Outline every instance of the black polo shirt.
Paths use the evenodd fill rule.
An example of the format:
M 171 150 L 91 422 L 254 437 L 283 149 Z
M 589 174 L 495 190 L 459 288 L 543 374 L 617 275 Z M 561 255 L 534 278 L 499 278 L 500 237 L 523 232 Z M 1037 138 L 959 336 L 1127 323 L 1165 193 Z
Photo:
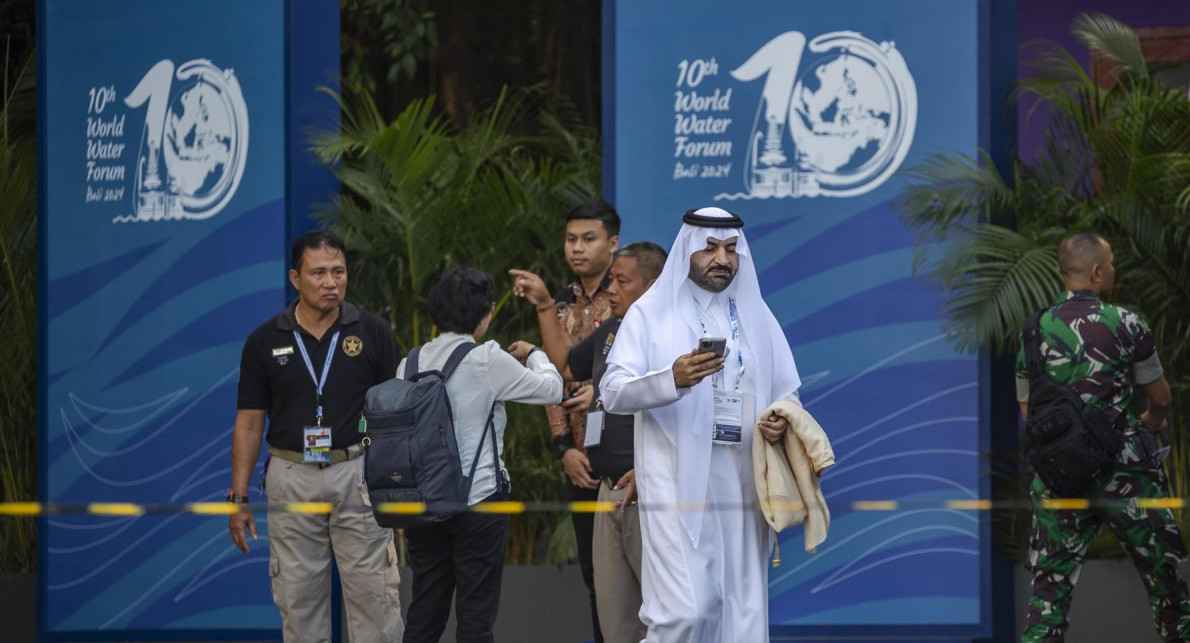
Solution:
M 393 378 L 402 354 L 387 323 L 379 317 L 346 302 L 341 305 L 339 318 L 318 340 L 297 324 L 294 315 L 295 303 L 286 310 L 254 330 L 245 342 L 242 354 L 238 394 L 238 409 L 266 409 L 269 422 L 266 437 L 268 444 L 286 450 L 303 451 L 303 427 L 315 424 L 316 385 L 296 345 L 293 331 L 297 329 L 316 373 L 320 376 L 329 350 L 335 350 L 323 393 L 323 426 L 332 427 L 332 449 L 342 449 L 361 440 L 358 424 L 367 388 Z M 339 334 L 335 347 L 330 344 L 337 330 Z
M 604 426 L 599 446 L 587 447 L 587 454 L 595 477 L 618 477 L 633 468 L 633 442 L 634 416 L 605 413 Z M 594 330 L 588 337 L 571 349 L 568 355 L 568 365 L 575 381 L 591 380 L 594 388 L 594 401 L 599 400 L 599 383 L 607 369 L 607 357 L 621 322 L 621 318 L 611 317 Z

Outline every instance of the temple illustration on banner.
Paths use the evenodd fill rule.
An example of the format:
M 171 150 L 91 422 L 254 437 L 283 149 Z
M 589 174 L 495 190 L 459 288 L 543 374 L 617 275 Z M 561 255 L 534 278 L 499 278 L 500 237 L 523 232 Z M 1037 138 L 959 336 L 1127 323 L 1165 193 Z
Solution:
M 877 44 L 855 32 L 843 31 L 822 34 L 807 43 L 805 35 L 792 30 L 772 39 L 730 74 L 737 80 L 747 82 L 765 78 L 760 105 L 745 149 L 747 156 L 743 178 L 744 192 L 716 195 L 715 200 L 856 196 L 875 189 L 897 170 L 911 147 L 917 116 L 916 86 L 904 60 L 892 42 Z M 812 56 L 803 70 L 802 64 L 807 48 Z

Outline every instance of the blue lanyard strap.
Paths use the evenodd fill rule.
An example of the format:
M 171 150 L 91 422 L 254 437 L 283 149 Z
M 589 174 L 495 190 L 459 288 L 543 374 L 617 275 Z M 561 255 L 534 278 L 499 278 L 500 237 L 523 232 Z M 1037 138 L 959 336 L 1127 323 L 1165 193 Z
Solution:
M 309 355 L 299 332 L 295 329 L 293 333 L 297 346 L 302 356 L 308 371 L 316 386 L 316 424 L 320 427 L 323 417 L 322 394 L 341 331 L 336 331 L 332 337 L 322 371 L 320 376 L 316 375 Z
M 736 350 L 738 369 L 735 380 L 735 390 L 739 392 L 742 379 L 745 369 L 742 358 L 742 350 L 738 344 L 739 329 L 736 305 L 734 299 L 729 297 L 728 315 L 732 333 L 732 340 L 737 342 Z M 695 312 L 704 337 L 708 336 L 708 331 L 706 326 L 699 311 L 699 305 L 697 299 L 695 301 Z M 717 373 L 712 379 L 717 389 L 720 377 Z

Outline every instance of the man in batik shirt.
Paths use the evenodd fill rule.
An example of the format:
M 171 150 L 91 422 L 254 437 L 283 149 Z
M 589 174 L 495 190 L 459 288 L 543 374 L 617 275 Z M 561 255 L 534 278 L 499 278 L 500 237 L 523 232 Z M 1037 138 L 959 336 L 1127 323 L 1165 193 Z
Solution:
M 607 291 L 609 271 L 618 248 L 620 223 L 619 215 L 612 206 L 600 200 L 580 205 L 567 216 L 564 250 L 567 261 L 577 280 L 560 290 L 551 298 L 548 288 L 538 276 L 528 271 L 509 270 L 516 279 L 514 292 L 535 306 L 539 316 L 558 316 L 573 346 L 581 342 L 611 315 L 611 305 Z M 563 404 L 545 407 L 551 431 L 552 447 L 562 463 L 567 479 L 568 498 L 574 502 L 595 502 L 598 496 L 599 486 L 585 450 L 585 422 L 587 411 L 592 402 L 593 388 L 590 382 L 567 382 Z M 594 514 L 589 513 L 573 513 L 578 558 L 584 581 L 589 591 L 595 642 L 604 643 L 596 611 L 593 559 Z

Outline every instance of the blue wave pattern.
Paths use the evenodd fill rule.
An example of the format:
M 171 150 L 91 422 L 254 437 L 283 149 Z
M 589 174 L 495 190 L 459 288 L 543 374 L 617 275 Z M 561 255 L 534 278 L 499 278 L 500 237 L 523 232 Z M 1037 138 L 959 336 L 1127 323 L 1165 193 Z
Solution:
M 680 213 L 691 207 L 719 205 L 742 215 L 765 297 L 786 333 L 802 376 L 801 399 L 831 436 L 839 463 L 821 479 L 833 515 L 829 537 L 814 555 L 805 554 L 801 528 L 780 535 L 782 565 L 770 570 L 770 621 L 784 635 L 833 634 L 854 626 L 906 625 L 897 632 L 965 631 L 981 624 L 985 514 L 924 509 L 892 513 L 853 511 L 849 503 L 861 500 L 932 500 L 977 498 L 981 492 L 979 360 L 957 353 L 941 333 L 941 293 L 912 271 L 915 240 L 889 205 L 905 184 L 903 172 L 943 149 L 973 153 L 979 137 L 979 3 L 972 0 L 846 0 L 830 4 L 753 0 L 727 12 L 712 0 L 688 0 L 679 13 L 655 3 L 615 3 L 614 163 L 606 172 L 625 223 L 624 241 L 647 238 L 665 245 L 672 241 Z M 770 67 L 763 80 L 740 82 L 731 75 L 779 35 L 796 30 L 809 41 L 826 34 L 857 33 L 902 55 L 917 93 L 915 131 L 899 172 L 867 192 L 846 197 L 716 199 L 744 187 L 757 123 L 769 100 L 785 98 Z M 679 143 L 674 120 L 696 112 L 698 117 L 731 118 L 720 136 L 690 134 L 689 141 L 724 141 L 732 146 L 726 156 L 690 155 Z M 690 112 L 674 101 L 686 96 L 723 96 L 732 94 L 713 109 Z M 791 59 L 797 80 L 818 72 L 813 51 Z M 692 177 L 682 172 L 693 164 L 727 167 L 726 174 Z M 679 72 L 715 61 L 719 69 L 694 81 Z M 817 153 L 788 146 L 787 136 L 779 137 L 787 154 Z M 860 628 L 866 637 L 888 635 L 882 627 Z
M 49 185 L 45 193 L 44 285 L 45 386 L 39 439 L 43 502 L 54 503 L 220 501 L 230 481 L 230 449 L 241 347 L 249 332 L 284 306 L 286 260 L 286 3 L 221 0 L 186 4 L 128 0 L 116 4 L 46 0 L 44 15 L 44 147 L 39 153 Z M 226 518 L 183 515 L 129 517 L 66 515 L 45 517 L 39 535 L 41 632 L 59 640 L 187 637 L 178 630 L 277 630 L 281 623 L 269 591 L 267 529 L 261 514 L 260 539 L 245 557 L 229 541 Z M 243 172 L 228 202 L 205 218 L 116 223 L 134 212 L 139 196 L 138 163 L 146 164 L 148 102 L 133 108 L 125 101 L 138 86 L 152 97 L 167 96 L 167 128 L 188 128 L 184 96 L 202 102 L 192 129 L 175 131 L 188 147 L 182 167 L 166 161 L 162 179 L 179 180 L 179 169 L 202 167 L 213 177 L 230 178 L 229 160 L 216 157 L 222 144 L 237 146 L 243 139 L 228 140 L 218 104 L 205 102 L 214 94 L 191 91 L 192 78 L 146 76 L 164 59 L 179 68 L 189 61 L 207 60 L 240 86 L 251 126 L 246 156 L 236 159 Z M 96 183 L 85 161 L 127 169 L 125 180 Z M 84 152 L 98 140 L 123 143 L 114 159 L 95 159 Z M 90 132 L 89 120 L 120 124 L 107 137 Z M 235 132 L 248 137 L 247 123 Z
M 234 415 L 240 349 L 247 334 L 284 305 L 282 246 L 263 254 L 258 240 L 282 236 L 283 202 L 277 199 L 243 213 L 189 225 L 189 234 L 166 234 L 113 261 L 105 261 L 50 283 L 50 369 L 60 376 L 49 386 L 46 430 L 49 503 L 221 501 L 230 478 L 231 421 Z M 260 515 L 260 539 L 246 558 L 231 545 L 224 518 L 177 515 L 120 518 L 64 516 L 46 520 L 44 577 L 49 631 L 278 628 L 280 622 L 267 587 L 267 525 Z
M 770 622 L 782 625 L 889 624 L 966 624 L 980 621 L 980 514 L 936 509 L 887 513 L 852 511 L 850 502 L 866 500 L 930 500 L 973 499 L 979 496 L 979 438 L 977 360 L 956 353 L 941 333 L 937 315 L 942 301 L 936 287 L 911 274 L 914 237 L 897 222 L 886 202 L 853 215 L 811 225 L 764 226 L 756 243 L 762 287 L 774 312 L 782 322 L 805 380 L 800 398 L 831 436 L 838 464 L 822 476 L 822 486 L 832 513 L 830 536 L 816 554 L 804 554 L 800 527 L 781 534 L 782 566 L 770 570 Z M 784 246 L 782 255 L 770 252 Z

